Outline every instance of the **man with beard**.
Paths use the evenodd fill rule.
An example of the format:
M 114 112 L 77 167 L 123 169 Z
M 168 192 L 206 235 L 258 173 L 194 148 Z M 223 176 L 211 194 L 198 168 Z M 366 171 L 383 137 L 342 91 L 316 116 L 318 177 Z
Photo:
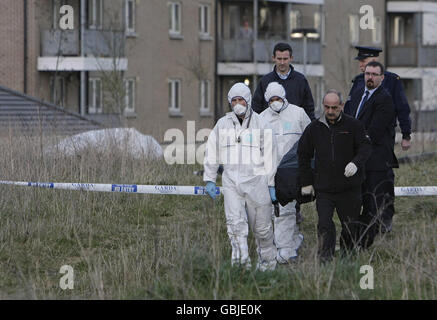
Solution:
M 408 150 L 411 144 L 410 142 L 411 128 L 410 109 L 400 77 L 396 74 L 385 70 L 384 75 L 384 79 L 381 85 L 392 97 L 395 109 L 395 119 L 393 125 L 395 128 L 398 121 L 402 135 L 401 146 L 404 151 Z M 364 70 L 367 63 L 374 61 L 378 61 L 379 53 L 383 51 L 381 48 L 361 46 L 356 46 L 358 53 L 355 59 L 358 60 L 358 64 L 359 68 L 362 73 L 356 76 L 353 81 L 353 85 L 349 93 L 349 97 L 357 90 L 361 93 L 365 86 L 364 77 Z M 392 228 L 392 220 L 395 212 L 394 203 L 394 174 L 393 170 L 389 170 L 390 179 L 392 184 L 391 189 L 391 200 L 384 210 L 382 218 L 381 232 L 390 232 Z M 392 137 L 392 145 L 395 146 L 395 130 L 393 130 Z M 345 107 L 347 110 L 349 101 L 347 101 Z
M 382 214 L 384 209 L 391 200 L 390 192 L 391 182 L 389 173 L 392 168 L 397 166 L 397 160 L 393 151 L 392 141 L 394 114 L 394 106 L 391 95 L 383 88 L 381 84 L 384 78 L 384 68 L 382 64 L 373 60 L 366 65 L 364 74 L 365 80 L 365 87 L 361 92 L 355 91 L 350 98 L 350 102 L 345 108 L 344 112 L 356 118 L 362 122 L 370 138 L 372 146 L 372 152 L 370 157 L 365 166 L 365 180 L 362 187 L 363 197 L 363 209 L 360 219 L 362 224 L 361 239 L 361 243 L 362 248 L 368 248 L 373 243 Z

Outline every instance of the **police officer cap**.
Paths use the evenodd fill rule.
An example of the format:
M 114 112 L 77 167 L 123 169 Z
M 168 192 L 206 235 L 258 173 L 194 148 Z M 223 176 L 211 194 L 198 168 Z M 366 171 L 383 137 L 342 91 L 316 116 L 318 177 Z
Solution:
M 357 57 L 354 58 L 357 60 L 362 60 L 369 57 L 377 57 L 379 56 L 379 52 L 383 52 L 381 48 L 373 47 L 357 46 L 355 47 L 358 51 L 358 53 Z

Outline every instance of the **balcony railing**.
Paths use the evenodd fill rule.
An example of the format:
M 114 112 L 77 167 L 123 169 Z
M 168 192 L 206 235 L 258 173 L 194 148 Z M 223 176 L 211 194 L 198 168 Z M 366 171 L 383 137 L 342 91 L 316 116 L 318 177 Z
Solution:
M 53 30 L 43 30 L 41 40 L 41 56 L 87 56 L 91 55 L 99 57 L 124 57 L 125 53 L 125 37 L 124 32 L 120 31 L 96 30 L 88 29 L 84 31 L 83 47 L 83 51 L 81 54 L 80 31 L 76 30 Z
M 395 46 L 393 45 L 388 47 L 387 53 L 388 63 L 386 63 L 390 66 L 397 66 L 404 67 L 413 66 L 417 66 L 418 61 L 417 60 L 417 48 L 415 45 Z
M 303 40 L 295 40 L 291 41 L 281 40 L 257 40 L 256 43 L 255 51 L 254 53 L 252 42 L 251 40 L 241 39 L 221 39 L 219 43 L 219 62 L 252 62 L 255 53 L 256 61 L 262 63 L 267 63 L 271 62 L 271 58 L 273 53 L 273 49 L 276 43 L 281 42 L 288 42 L 291 46 L 293 50 L 294 63 L 303 63 Z M 320 40 L 307 40 L 307 64 L 321 64 L 321 52 L 322 50 Z

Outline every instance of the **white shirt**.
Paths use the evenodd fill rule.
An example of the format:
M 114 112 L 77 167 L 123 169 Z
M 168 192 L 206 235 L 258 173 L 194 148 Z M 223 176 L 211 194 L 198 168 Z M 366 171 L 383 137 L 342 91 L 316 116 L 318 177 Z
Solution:
M 366 93 L 367 90 L 369 92 L 367 100 L 368 101 L 374 92 L 378 89 L 381 84 L 379 86 L 373 89 L 368 89 L 366 85 L 365 88 L 365 89 L 359 104 L 358 105 L 357 112 L 360 111 L 360 112 L 362 111 L 358 109 L 361 105 L 363 100 L 364 100 Z M 357 114 L 354 116 L 357 117 Z M 363 107 L 362 105 L 361 109 Z

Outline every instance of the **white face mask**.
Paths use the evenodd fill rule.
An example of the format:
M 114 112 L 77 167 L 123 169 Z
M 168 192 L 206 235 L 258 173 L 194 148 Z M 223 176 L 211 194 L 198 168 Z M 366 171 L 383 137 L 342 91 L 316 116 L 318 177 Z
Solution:
M 240 104 L 236 104 L 233 108 L 234 113 L 238 116 L 241 116 L 245 114 L 247 110 L 247 107 Z
M 284 105 L 284 103 L 279 101 L 275 101 L 271 103 L 270 106 L 271 107 L 273 111 L 278 112 L 280 112 L 282 109 Z

